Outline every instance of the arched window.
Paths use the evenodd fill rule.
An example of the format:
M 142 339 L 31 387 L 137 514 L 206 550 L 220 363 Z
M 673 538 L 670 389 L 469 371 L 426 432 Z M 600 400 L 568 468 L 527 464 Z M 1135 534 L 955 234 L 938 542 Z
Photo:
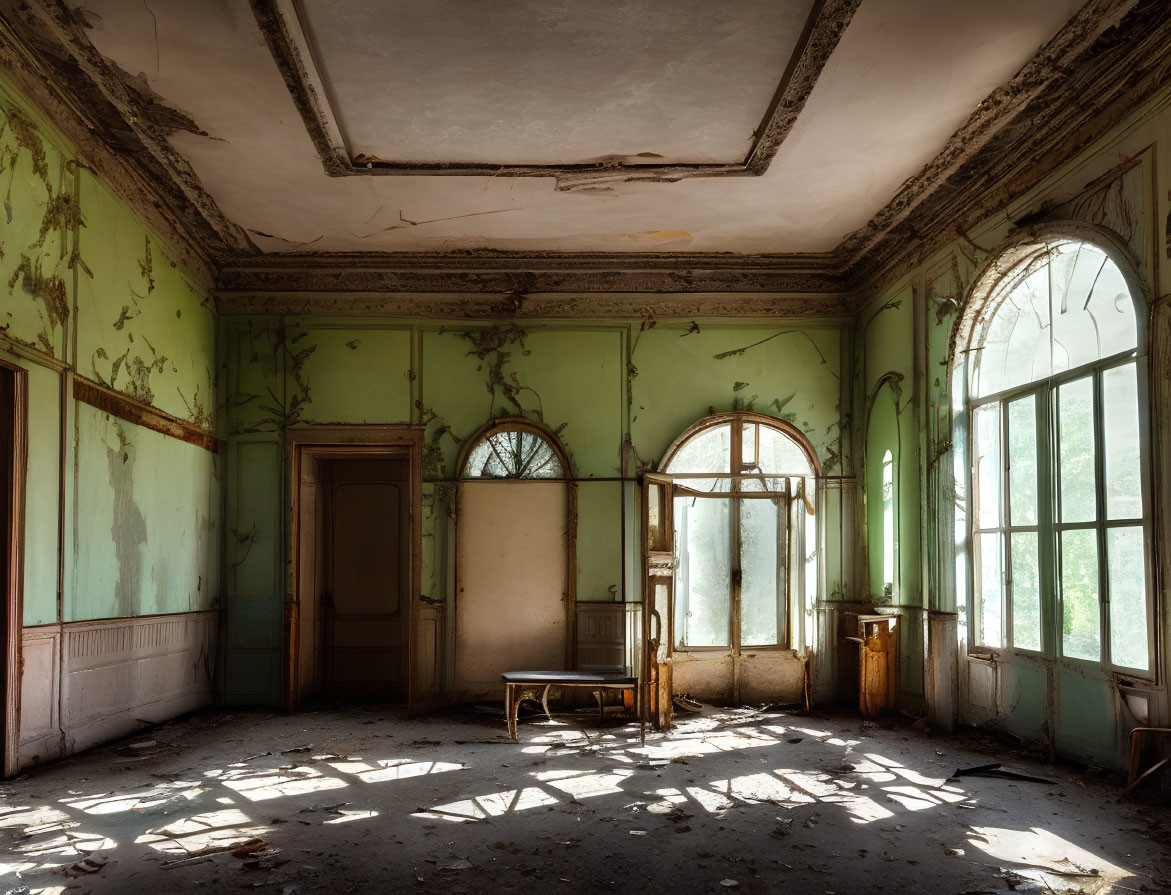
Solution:
M 804 437 L 785 423 L 755 414 L 731 413 L 710 417 L 688 430 L 669 450 L 661 468 L 673 481 L 676 566 L 675 578 L 674 646 L 680 649 L 716 647 L 731 648 L 787 645 L 790 641 L 791 606 L 802 604 L 806 580 L 815 592 L 817 579 L 816 527 L 811 517 L 815 504 L 816 457 Z
M 1150 669 L 1149 581 L 1147 562 L 1149 496 L 1144 469 L 1146 450 L 1145 345 L 1144 306 L 1109 251 L 1088 242 L 1063 238 L 1017 250 L 961 322 L 963 362 L 957 369 L 967 425 L 967 532 L 970 537 L 970 636 L 974 644 L 1088 661 L 1121 668 Z
M 888 597 L 892 597 L 895 577 L 895 546 L 896 532 L 894 506 L 894 464 L 892 451 L 887 450 L 882 457 L 882 501 L 883 523 L 883 580 L 884 594 Z
M 533 424 L 523 420 L 503 420 L 481 433 L 468 452 L 463 471 L 463 478 L 528 479 L 558 479 L 566 476 L 566 464 L 562 450 L 549 435 Z

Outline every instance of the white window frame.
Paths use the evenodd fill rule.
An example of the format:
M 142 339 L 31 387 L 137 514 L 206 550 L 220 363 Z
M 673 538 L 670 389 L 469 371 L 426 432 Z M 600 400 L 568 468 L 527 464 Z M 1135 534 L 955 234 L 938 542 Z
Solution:
M 1150 397 L 1148 377 L 1149 303 L 1126 252 L 1106 236 L 1078 225 L 1037 238 L 1008 247 L 988 265 L 990 273 L 974 288 L 953 337 L 952 381 L 957 512 L 956 520 L 957 586 L 967 608 L 966 626 L 969 654 L 1019 653 L 1103 668 L 1126 676 L 1152 680 L 1156 677 L 1157 608 L 1154 561 L 1154 495 L 1151 476 Z M 1060 241 L 1082 241 L 1105 253 L 1123 274 L 1136 310 L 1136 347 L 1018 386 L 977 398 L 969 398 L 975 357 L 985 330 L 981 316 L 984 305 L 1001 295 L 1001 287 L 1050 244 Z M 1134 362 L 1138 391 L 1141 519 L 1106 519 L 1104 466 L 1102 376 L 1104 371 Z M 1057 469 L 1057 396 L 1059 386 L 1090 376 L 1094 394 L 1095 496 L 1097 510 L 1093 523 L 1058 522 L 1059 480 Z M 1106 531 L 1112 527 L 1142 526 L 1144 538 L 1148 665 L 1145 669 L 1119 665 L 1112 660 Z M 1064 608 L 1060 591 L 1059 534 L 1075 529 L 1095 530 L 1098 555 L 1100 656 L 1095 660 L 1063 655 Z M 1014 525 L 1009 504 L 1008 408 L 1010 403 L 1033 394 L 1036 412 L 1038 524 Z M 1016 646 L 1013 635 L 1013 585 L 1011 573 L 1011 533 L 1037 532 L 1041 607 L 1041 650 Z M 994 528 L 980 528 L 973 420 L 978 408 L 999 405 L 999 524 Z M 1001 540 L 1001 646 L 985 644 L 980 573 L 980 534 L 997 533 Z

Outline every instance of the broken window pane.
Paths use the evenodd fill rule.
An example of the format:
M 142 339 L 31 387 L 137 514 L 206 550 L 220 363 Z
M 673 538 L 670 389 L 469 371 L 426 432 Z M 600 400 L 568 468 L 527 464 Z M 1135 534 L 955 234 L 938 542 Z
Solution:
M 1012 611 L 1013 629 L 1013 645 L 1018 648 L 1039 651 L 1041 647 L 1041 605 L 1039 577 L 1038 535 L 1033 532 L 1014 532 L 1011 536 Z
M 1013 526 L 1035 526 L 1038 520 L 1037 467 L 1036 399 L 1033 394 L 1008 404 L 1009 494 L 1010 521 Z
M 469 452 L 464 477 L 473 478 L 560 478 L 564 476 L 564 470 L 556 452 L 547 440 L 534 431 L 519 428 L 495 432 L 486 437 Z
M 1131 363 L 1104 371 L 1102 377 L 1104 425 L 1105 475 L 1106 507 L 1108 519 L 1136 519 L 1142 516 L 1139 413 L 1137 375 L 1135 364 Z
M 778 499 L 748 499 L 740 501 L 741 573 L 741 644 L 746 645 L 775 645 L 781 642 L 786 572 L 785 565 L 786 550 L 784 542 L 785 526 L 785 501 Z
M 1090 529 L 1079 529 L 1062 532 L 1060 536 L 1061 580 L 1061 593 L 1063 605 L 1063 656 L 1098 661 L 1101 654 L 1099 597 L 1099 568 L 1096 530 Z
M 727 646 L 730 640 L 731 566 L 730 498 L 676 497 L 674 505 L 678 556 L 676 566 L 676 643 L 681 646 Z
M 1139 525 L 1107 529 L 1107 549 L 1110 596 L 1110 629 L 1111 661 L 1116 665 L 1145 670 L 1149 667 L 1147 610 L 1144 545 L 1144 531 Z
M 1093 388 L 1091 378 L 1086 377 L 1060 386 L 1058 390 L 1058 406 L 1059 420 L 1058 443 L 1060 486 L 1060 518 L 1062 522 L 1088 522 L 1097 519 L 1096 497 Z

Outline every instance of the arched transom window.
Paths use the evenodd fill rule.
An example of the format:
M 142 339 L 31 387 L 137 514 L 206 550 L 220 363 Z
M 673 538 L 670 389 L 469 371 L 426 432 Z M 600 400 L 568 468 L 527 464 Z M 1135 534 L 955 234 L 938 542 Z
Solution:
M 673 479 L 675 546 L 675 575 L 674 646 L 679 649 L 732 648 L 787 645 L 790 641 L 791 607 L 802 605 L 806 580 L 815 588 L 817 581 L 814 514 L 816 462 L 811 448 L 799 432 L 776 420 L 754 414 L 730 413 L 708 418 L 685 433 L 669 451 L 661 470 Z
M 1149 500 L 1144 473 L 1146 418 L 1143 331 L 1136 300 L 1120 267 L 1105 250 L 1086 242 L 1067 239 L 1033 247 L 1000 279 L 968 324 L 970 333 L 965 369 L 969 426 L 969 521 L 971 536 L 971 636 L 974 643 L 1145 671 L 1150 667 L 1149 574 L 1145 554 Z
M 496 425 L 481 434 L 468 453 L 463 472 L 464 478 L 527 479 L 556 479 L 565 477 L 565 468 L 560 449 L 554 445 L 549 436 L 525 421 L 506 421 Z

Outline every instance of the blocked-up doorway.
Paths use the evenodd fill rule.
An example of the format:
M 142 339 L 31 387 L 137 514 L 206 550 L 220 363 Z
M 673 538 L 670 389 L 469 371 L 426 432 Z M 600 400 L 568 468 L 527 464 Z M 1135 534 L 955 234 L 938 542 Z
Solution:
M 286 670 L 286 700 L 293 707 L 315 700 L 405 702 L 411 697 L 413 616 L 417 610 L 412 596 L 417 578 L 417 478 L 410 447 L 359 445 L 301 445 L 296 448 L 295 552 L 296 598 L 287 615 L 289 655 Z
M 461 467 L 463 480 L 458 487 L 455 691 L 460 698 L 502 698 L 501 672 L 510 670 L 558 670 L 566 668 L 572 604 L 570 593 L 570 485 L 565 482 L 568 462 L 554 436 L 526 420 L 503 420 L 471 440 Z

